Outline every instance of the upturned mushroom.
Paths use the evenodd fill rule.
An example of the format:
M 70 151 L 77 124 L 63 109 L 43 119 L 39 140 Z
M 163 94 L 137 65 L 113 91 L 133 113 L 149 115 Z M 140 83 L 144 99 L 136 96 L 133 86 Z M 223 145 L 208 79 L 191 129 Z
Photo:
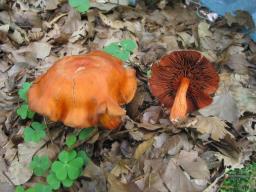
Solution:
M 28 95 L 28 101 L 30 109 L 33 111 L 46 116 L 53 121 L 62 121 L 65 125 L 76 128 L 84 128 L 97 125 L 101 125 L 106 128 L 111 129 L 116 128 L 121 121 L 121 117 L 127 112 L 119 106 L 130 102 L 134 96 L 137 85 L 135 72 L 133 69 L 125 68 L 124 69 L 122 61 L 113 56 L 102 51 L 93 51 L 88 54 L 77 56 L 68 56 L 58 61 L 44 74 L 37 78 L 29 90 Z
M 214 67 L 205 56 L 203 56 L 200 52 L 192 50 L 181 50 L 172 52 L 162 57 L 157 63 L 152 66 L 152 74 L 149 83 L 150 89 L 153 95 L 159 99 L 162 104 L 170 109 L 170 121 L 176 121 L 184 119 L 188 113 L 204 107 L 209 105 L 212 101 L 211 94 L 215 93 L 218 87 L 219 80 L 219 76 Z

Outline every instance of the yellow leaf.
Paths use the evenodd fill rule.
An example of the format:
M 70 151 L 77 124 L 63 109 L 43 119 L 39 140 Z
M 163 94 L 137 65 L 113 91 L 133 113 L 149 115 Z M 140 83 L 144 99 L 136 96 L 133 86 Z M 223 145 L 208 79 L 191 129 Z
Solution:
M 139 159 L 140 159 L 143 154 L 153 145 L 154 140 L 153 136 L 152 138 L 141 143 L 137 148 L 134 155 L 134 158 L 138 160 Z

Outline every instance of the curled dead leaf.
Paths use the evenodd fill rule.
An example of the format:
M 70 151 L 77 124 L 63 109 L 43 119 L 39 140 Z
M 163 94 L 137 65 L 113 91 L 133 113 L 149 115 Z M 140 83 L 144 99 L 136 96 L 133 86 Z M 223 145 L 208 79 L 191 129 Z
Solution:
M 233 139 L 234 137 L 230 132 L 225 129 L 225 128 L 229 126 L 223 121 L 216 117 L 208 117 L 198 116 L 194 118 L 193 118 L 191 122 L 186 125 L 188 127 L 192 128 L 196 128 L 198 132 L 202 133 L 203 134 L 207 134 L 214 140 L 219 141 L 225 137 L 225 135 L 230 135 Z

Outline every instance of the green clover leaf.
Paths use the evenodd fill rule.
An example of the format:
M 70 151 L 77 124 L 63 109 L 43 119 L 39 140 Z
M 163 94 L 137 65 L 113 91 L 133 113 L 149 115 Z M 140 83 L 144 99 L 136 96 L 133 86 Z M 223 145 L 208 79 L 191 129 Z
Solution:
M 69 151 L 62 151 L 59 155 L 58 157 L 59 161 L 58 160 L 53 163 L 51 169 L 56 176 L 56 178 L 60 181 L 62 181 L 63 185 L 67 185 L 71 183 L 67 180 L 73 180 L 77 179 L 80 175 L 82 168 L 84 164 L 84 161 L 82 157 L 77 156 L 77 152 L 73 150 L 74 151 L 67 152 Z
M 66 180 L 62 181 L 63 186 L 66 187 L 71 187 L 73 185 L 74 181 L 67 178 Z
M 25 82 L 22 84 L 22 87 L 18 92 L 19 97 L 23 100 L 27 102 L 28 98 L 27 97 L 27 93 L 32 84 L 33 83 Z
M 124 49 L 128 51 L 132 52 L 136 49 L 137 45 L 136 42 L 130 39 L 125 39 L 126 40 L 123 40 L 120 42 L 120 46 Z
M 84 129 L 81 131 L 80 130 L 79 136 L 79 140 L 83 141 L 89 139 L 94 133 L 96 129 L 93 127 L 92 128 L 88 128 Z
M 127 40 L 121 40 L 123 41 L 119 42 L 112 43 L 104 47 L 103 50 L 108 53 L 122 60 L 123 61 L 127 61 L 129 58 L 131 54 L 137 46 L 136 42 L 130 39 L 125 39 Z
M 37 184 L 33 187 L 35 190 L 35 192 L 52 192 L 52 188 L 48 185 L 44 185 L 44 184 L 39 183 Z
M 16 188 L 15 192 L 52 192 L 52 188 L 50 186 L 39 183 L 36 184 L 36 185 L 26 190 L 25 191 L 24 187 L 20 186 L 16 187 Z
M 112 43 L 102 49 L 104 50 L 104 51 L 122 60 L 123 61 L 124 61 L 128 60 L 130 55 L 129 51 L 122 50 L 120 46 L 119 47 L 118 43 Z
M 27 189 L 26 192 L 37 192 L 34 187 Z
M 71 134 L 66 137 L 66 141 L 65 142 L 68 147 L 70 147 L 74 145 L 76 143 L 77 139 L 76 135 L 75 134 Z
M 67 177 L 67 170 L 64 163 L 63 163 L 59 161 L 55 161 L 52 165 L 52 166 L 51 170 L 55 173 L 58 180 L 62 181 L 66 179 Z
M 56 190 L 60 188 L 60 186 L 61 182 L 57 179 L 56 175 L 52 172 L 47 176 L 47 181 L 48 185 L 52 187 L 52 189 Z
M 84 151 L 79 151 L 78 153 L 78 157 L 81 157 L 83 159 L 84 163 L 84 164 L 88 164 L 90 162 L 88 161 L 92 161 L 91 160 L 88 154 Z
M 32 112 L 29 108 L 27 104 L 23 104 L 17 109 L 16 113 L 17 111 L 17 114 L 22 118 L 20 119 L 25 119 L 27 118 L 32 119 L 34 116 L 35 112 Z
M 46 136 L 46 132 L 45 131 L 46 125 L 42 124 L 38 122 L 32 122 L 31 126 L 30 127 L 26 127 L 24 130 L 24 135 L 23 135 L 25 143 L 26 142 L 32 141 L 34 142 L 38 142 Z
M 60 181 L 59 181 L 55 174 L 52 171 L 52 173 L 48 175 L 47 179 L 47 183 L 54 189 L 56 190 L 60 188 L 61 183 L 62 183 L 64 187 L 71 187 L 73 184 L 74 182 L 75 181 L 68 178 L 64 179 L 66 180 Z
M 25 192 L 25 191 L 24 187 L 20 186 L 17 186 L 15 190 L 15 192 Z
M 30 164 L 30 167 L 33 171 L 36 176 L 43 176 L 49 168 L 51 163 L 48 157 L 49 156 L 44 156 L 40 157 L 38 156 L 34 156 L 33 159 Z
M 70 6 L 72 7 L 81 13 L 83 13 L 87 11 L 89 9 L 90 5 L 90 1 L 88 0 L 68 0 Z
M 63 151 L 58 155 L 58 159 L 64 163 L 67 163 L 74 159 L 77 155 L 76 151 L 73 150 L 69 152 L 65 151 Z

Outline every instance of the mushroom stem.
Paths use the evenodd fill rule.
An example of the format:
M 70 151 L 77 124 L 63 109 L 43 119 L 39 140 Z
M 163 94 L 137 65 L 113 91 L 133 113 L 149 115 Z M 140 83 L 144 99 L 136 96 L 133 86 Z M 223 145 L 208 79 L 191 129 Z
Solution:
M 188 78 L 184 77 L 182 77 L 181 82 L 179 86 L 178 90 L 176 94 L 174 102 L 171 109 L 170 116 L 170 120 L 172 121 L 176 121 L 185 117 L 187 112 L 188 107 L 187 102 L 186 96 L 190 82 L 190 81 Z

